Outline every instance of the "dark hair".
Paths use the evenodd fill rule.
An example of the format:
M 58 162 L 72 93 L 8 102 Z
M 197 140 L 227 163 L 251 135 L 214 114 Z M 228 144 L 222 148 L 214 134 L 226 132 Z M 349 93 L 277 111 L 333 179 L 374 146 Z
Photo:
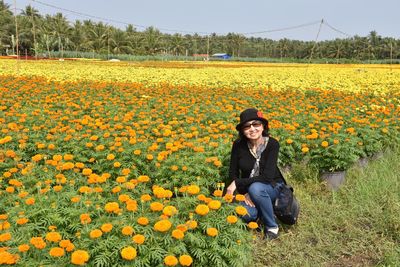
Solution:
M 263 123 L 263 129 L 264 127 L 262 134 L 262 136 L 267 137 L 265 136 L 269 136 L 269 126 L 267 121 L 266 123 L 262 121 Z M 239 129 L 241 130 L 237 132 L 239 133 L 238 139 L 242 140 L 246 140 L 247 138 L 244 134 L 242 129 Z

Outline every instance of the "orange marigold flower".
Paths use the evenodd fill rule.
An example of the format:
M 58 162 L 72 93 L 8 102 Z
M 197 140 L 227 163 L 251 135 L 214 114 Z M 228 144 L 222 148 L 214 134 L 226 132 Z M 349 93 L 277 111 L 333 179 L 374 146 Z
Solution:
M 208 203 L 208 207 L 213 210 L 218 210 L 221 206 L 221 202 L 217 200 L 213 200 Z
M 49 252 L 50 256 L 55 257 L 61 257 L 65 255 L 65 252 L 63 248 L 57 247 L 53 247 L 55 248 L 51 248 Z
M 178 213 L 178 210 L 173 206 L 168 206 L 163 209 L 163 214 L 168 216 L 172 216 Z
M 148 218 L 144 217 L 139 217 L 137 220 L 138 224 L 145 226 L 145 225 L 149 224 L 149 222 Z
M 2 233 L 4 234 L 0 234 L 0 242 L 5 242 L 11 240 L 11 233 Z
M 38 249 L 42 249 L 46 247 L 46 243 L 43 239 L 42 237 L 32 237 L 30 240 L 30 242 L 34 247 Z
M 221 190 L 215 190 L 213 193 L 214 196 L 217 197 L 222 197 L 223 193 L 223 191 Z
M 45 238 L 47 238 L 45 239 L 51 242 L 58 242 L 62 239 L 61 235 L 57 232 L 49 232 L 51 233 L 47 233 Z
M 121 231 L 123 235 L 128 236 L 133 234 L 134 232 L 134 231 L 133 227 L 129 226 L 124 226 Z
M 199 204 L 199 206 L 198 204 L 195 210 L 196 213 L 203 216 L 209 213 L 209 208 L 208 206 L 203 204 Z
M 171 235 L 176 239 L 180 239 L 179 240 L 184 238 L 184 232 L 179 229 L 175 229 L 173 230 Z
M 35 199 L 33 198 L 30 198 L 26 199 L 25 203 L 28 205 L 33 205 L 35 203 Z
M 85 213 L 80 215 L 80 220 L 82 224 L 87 224 L 91 222 L 91 219 L 89 214 Z
M 172 226 L 172 224 L 169 220 L 165 219 L 161 220 L 155 223 L 154 228 L 157 231 L 161 232 L 165 232 L 169 230 Z
M 132 237 L 132 241 L 137 244 L 143 244 L 145 240 L 145 236 L 140 234 L 137 234 Z
M 90 238 L 94 239 L 97 238 L 101 237 L 103 233 L 102 231 L 98 229 L 96 229 L 92 230 L 89 234 Z
M 238 218 L 237 217 L 233 215 L 229 215 L 228 217 L 227 215 L 227 222 L 231 224 L 233 224 L 237 222 L 238 220 Z
M 217 229 L 212 227 L 213 228 L 207 228 L 206 232 L 208 236 L 214 237 L 218 235 L 218 231 Z
M 152 202 L 150 205 L 150 209 L 153 211 L 159 211 L 163 210 L 164 206 L 162 203 L 158 202 Z
M 187 192 L 192 195 L 198 194 L 200 191 L 200 187 L 196 185 L 191 185 L 187 187 Z
M 109 223 L 105 223 L 107 224 L 103 224 L 101 227 L 101 230 L 106 233 L 111 231 L 113 227 L 113 225 Z
M 76 265 L 83 265 L 88 261 L 90 257 L 87 251 L 81 250 L 76 250 L 78 251 L 74 251 L 71 256 L 71 263 L 75 264 Z
M 169 255 L 165 257 L 164 260 L 164 264 L 167 266 L 176 266 L 178 264 L 178 260 L 175 256 L 171 255 Z
M 241 216 L 243 216 L 247 214 L 247 209 L 245 207 L 241 206 L 237 206 L 235 209 L 236 213 Z
M 123 248 L 120 253 L 122 258 L 126 260 L 132 260 L 136 258 L 137 254 L 137 253 L 136 249 L 131 246 L 126 246 L 128 247 Z
M 29 251 L 30 247 L 28 244 L 23 244 L 19 246 L 18 245 L 18 250 L 21 252 L 25 252 Z
M 151 196 L 149 194 L 145 194 L 141 196 L 141 200 L 144 202 L 149 201 L 151 200 Z
M 251 229 L 255 229 L 259 227 L 258 226 L 257 222 L 249 222 L 247 226 Z
M 190 266 L 193 262 L 193 260 L 191 256 L 189 255 L 183 254 L 185 255 L 181 255 L 179 258 L 179 263 L 183 266 Z
M 36 154 L 36 155 L 32 157 L 32 161 L 37 162 L 38 162 L 43 159 L 43 156 L 40 154 Z
M 149 182 L 150 180 L 149 176 L 145 175 L 141 175 L 137 178 L 138 182 Z
M 237 194 L 235 197 L 236 200 L 239 201 L 245 201 L 245 196 L 241 194 Z
M 30 219 L 24 218 L 20 218 L 16 220 L 16 222 L 18 225 L 22 225 L 27 223 L 29 220 Z
M 116 202 L 108 202 L 105 206 L 105 210 L 110 213 L 112 212 L 117 213 L 119 210 L 119 204 Z

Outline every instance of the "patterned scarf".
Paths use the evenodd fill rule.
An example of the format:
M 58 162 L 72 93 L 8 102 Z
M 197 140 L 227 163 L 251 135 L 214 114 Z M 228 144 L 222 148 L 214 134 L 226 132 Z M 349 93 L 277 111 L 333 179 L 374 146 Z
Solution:
M 261 156 L 261 155 L 266 148 L 267 145 L 269 140 L 269 139 L 268 135 L 267 137 L 264 137 L 264 143 L 258 147 L 257 148 L 256 153 L 251 149 L 251 145 L 248 141 L 248 146 L 251 153 L 255 158 L 256 160 L 250 175 L 250 177 L 258 176 L 259 174 L 260 168 L 259 164 Z

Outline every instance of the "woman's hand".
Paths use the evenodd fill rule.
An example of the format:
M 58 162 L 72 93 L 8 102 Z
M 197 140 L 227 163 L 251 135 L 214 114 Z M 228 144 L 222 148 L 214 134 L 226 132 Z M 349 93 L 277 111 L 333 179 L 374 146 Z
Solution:
M 245 204 L 246 204 L 251 207 L 255 207 L 255 205 L 252 201 L 248 193 L 246 193 L 245 196 Z
M 232 181 L 232 182 L 227 188 L 226 194 L 233 195 L 236 189 L 236 186 L 235 181 Z

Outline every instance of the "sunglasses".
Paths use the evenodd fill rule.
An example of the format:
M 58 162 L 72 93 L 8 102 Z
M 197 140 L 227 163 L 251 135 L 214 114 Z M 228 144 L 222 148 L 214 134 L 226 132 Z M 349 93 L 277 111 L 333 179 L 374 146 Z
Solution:
M 244 130 L 245 131 L 250 129 L 252 125 L 255 128 L 257 128 L 261 126 L 262 124 L 262 122 L 260 121 L 253 121 L 253 122 L 243 125 L 242 130 Z

